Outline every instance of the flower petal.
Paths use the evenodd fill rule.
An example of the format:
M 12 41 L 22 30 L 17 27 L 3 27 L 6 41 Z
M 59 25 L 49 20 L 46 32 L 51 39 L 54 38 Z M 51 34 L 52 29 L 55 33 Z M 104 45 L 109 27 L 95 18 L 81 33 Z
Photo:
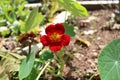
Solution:
M 69 44 L 70 40 L 70 36 L 66 34 L 65 33 L 62 37 L 62 42 L 60 43 L 64 46 L 67 46 Z
M 59 23 L 55 24 L 55 31 L 61 34 L 64 34 L 65 30 L 64 25 Z
M 52 33 L 55 28 L 55 25 L 51 24 L 47 26 L 45 30 L 46 34 L 48 35 Z
M 60 50 L 62 46 L 60 45 L 59 45 L 53 44 L 55 45 L 51 45 L 49 46 L 51 51 L 52 51 L 56 52 Z
M 44 46 L 48 46 L 49 44 L 48 37 L 45 35 L 44 35 L 40 37 L 40 40 Z

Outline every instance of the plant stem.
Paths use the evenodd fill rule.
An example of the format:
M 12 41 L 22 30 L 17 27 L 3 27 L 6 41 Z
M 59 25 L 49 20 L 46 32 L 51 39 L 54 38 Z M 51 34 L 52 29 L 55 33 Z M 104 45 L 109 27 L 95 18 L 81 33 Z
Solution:
M 62 80 L 66 80 L 62 77 L 64 76 L 59 76 Z
M 91 79 L 97 74 L 99 73 L 97 72 L 96 72 L 89 78 L 89 80 L 93 80 Z
M 58 62 L 59 66 L 57 75 L 63 80 L 65 80 L 62 76 L 62 74 L 61 74 L 63 70 L 64 64 L 65 63 L 64 60 L 63 55 L 64 57 L 63 52 L 63 50 L 59 51 L 61 52 L 56 53 L 56 57 L 58 58 Z
M 51 61 L 47 62 L 43 69 L 41 70 L 36 79 L 37 80 L 39 80 L 40 77 L 43 73 L 47 67 L 50 63 L 50 62 Z
M 31 42 L 29 42 L 29 55 L 31 51 Z

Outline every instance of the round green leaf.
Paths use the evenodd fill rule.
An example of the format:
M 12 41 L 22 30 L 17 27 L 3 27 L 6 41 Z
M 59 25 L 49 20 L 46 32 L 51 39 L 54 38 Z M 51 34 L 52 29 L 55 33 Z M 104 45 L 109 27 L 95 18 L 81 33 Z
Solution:
M 117 40 L 114 40 L 111 42 L 104 48 L 103 49 L 100 54 L 98 58 L 98 66 L 100 74 L 101 80 L 120 80 L 120 75 L 119 77 L 120 73 L 120 39 L 115 39 Z
M 53 52 L 49 51 L 51 50 L 47 50 L 43 52 L 40 56 L 40 60 L 47 61 L 49 59 L 53 58 Z
M 66 23 L 63 23 L 63 24 L 65 28 L 65 33 L 71 36 L 71 37 L 75 36 L 76 33 L 74 31 L 74 27 Z

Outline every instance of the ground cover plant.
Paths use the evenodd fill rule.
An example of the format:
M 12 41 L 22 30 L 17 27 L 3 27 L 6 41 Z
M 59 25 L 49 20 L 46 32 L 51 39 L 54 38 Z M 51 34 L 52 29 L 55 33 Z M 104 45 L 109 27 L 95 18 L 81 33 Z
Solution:
M 83 69 L 85 70 L 93 64 L 92 61 L 90 63 L 90 59 L 85 57 L 92 55 L 89 52 L 91 44 L 96 45 L 97 45 L 96 40 L 101 41 L 101 35 L 107 36 L 105 34 L 107 33 L 100 34 L 103 29 L 102 27 L 98 28 L 94 27 L 94 25 L 98 25 L 96 20 L 91 21 L 92 27 L 90 25 L 83 22 L 78 25 L 80 29 L 76 29 L 75 24 L 80 20 L 76 20 L 73 18 L 78 17 L 82 18 L 88 16 L 88 12 L 87 9 L 78 3 L 74 1 L 70 0 L 52 0 L 54 1 L 45 0 L 41 1 L 42 5 L 41 7 L 33 7 L 27 8 L 23 6 L 28 2 L 23 1 L 25 0 L 19 0 L 7 1 L 2 0 L 0 4 L 0 16 L 1 14 L 0 23 L 0 34 L 1 38 L 0 39 L 5 39 L 3 41 L 1 40 L 0 49 L 0 80 L 97 80 L 119 80 L 119 45 L 120 38 L 115 40 L 111 39 L 112 42 L 106 44 L 107 46 L 100 48 L 102 46 L 98 45 L 99 47 L 93 48 L 101 51 L 99 55 L 97 55 L 98 64 L 94 65 L 99 69 L 97 69 L 91 74 L 82 74 L 82 68 L 80 71 L 79 67 L 84 67 Z M 61 13 L 59 12 L 65 11 L 65 15 L 62 15 L 64 21 L 60 20 L 61 21 L 54 22 L 55 20 L 55 15 Z M 89 29 L 94 29 L 94 31 L 92 30 L 88 33 L 82 30 L 86 30 Z M 83 39 L 87 36 L 91 43 Z M 68 11 L 70 14 L 69 18 L 67 15 Z M 89 54 L 85 54 L 84 51 L 85 53 L 85 49 Z M 105 39 L 109 39 L 111 37 L 105 37 Z M 89 61 L 90 64 L 86 65 L 85 64 Z M 91 53 L 95 52 L 95 49 L 94 51 L 92 49 Z M 74 74 L 69 71 L 74 71 Z M 79 54 L 83 52 L 84 55 Z M 73 60 L 72 64 L 69 62 Z M 90 35 L 94 33 L 94 36 Z M 12 40 L 8 44 L 9 40 Z M 91 27 L 86 27 L 86 26 L 90 26 Z M 94 12 L 92 13 L 96 13 L 98 12 Z M 76 74 L 78 75 L 76 78 Z M 12 43 L 12 48 L 11 46 Z M 74 67 L 73 65 L 74 62 Z M 82 76 L 84 77 L 79 77 Z

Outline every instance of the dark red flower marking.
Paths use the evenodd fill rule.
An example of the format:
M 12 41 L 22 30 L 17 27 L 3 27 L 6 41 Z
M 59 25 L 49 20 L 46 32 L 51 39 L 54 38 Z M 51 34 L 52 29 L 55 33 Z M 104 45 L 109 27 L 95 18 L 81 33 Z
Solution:
M 40 40 L 44 46 L 49 46 L 50 50 L 55 52 L 59 51 L 62 47 L 63 46 L 67 46 L 69 44 L 70 40 L 70 36 L 66 34 L 64 34 L 65 30 L 64 26 L 62 24 L 58 23 L 54 25 L 52 24 L 47 26 L 46 30 L 45 28 L 46 35 L 41 36 L 40 39 Z

